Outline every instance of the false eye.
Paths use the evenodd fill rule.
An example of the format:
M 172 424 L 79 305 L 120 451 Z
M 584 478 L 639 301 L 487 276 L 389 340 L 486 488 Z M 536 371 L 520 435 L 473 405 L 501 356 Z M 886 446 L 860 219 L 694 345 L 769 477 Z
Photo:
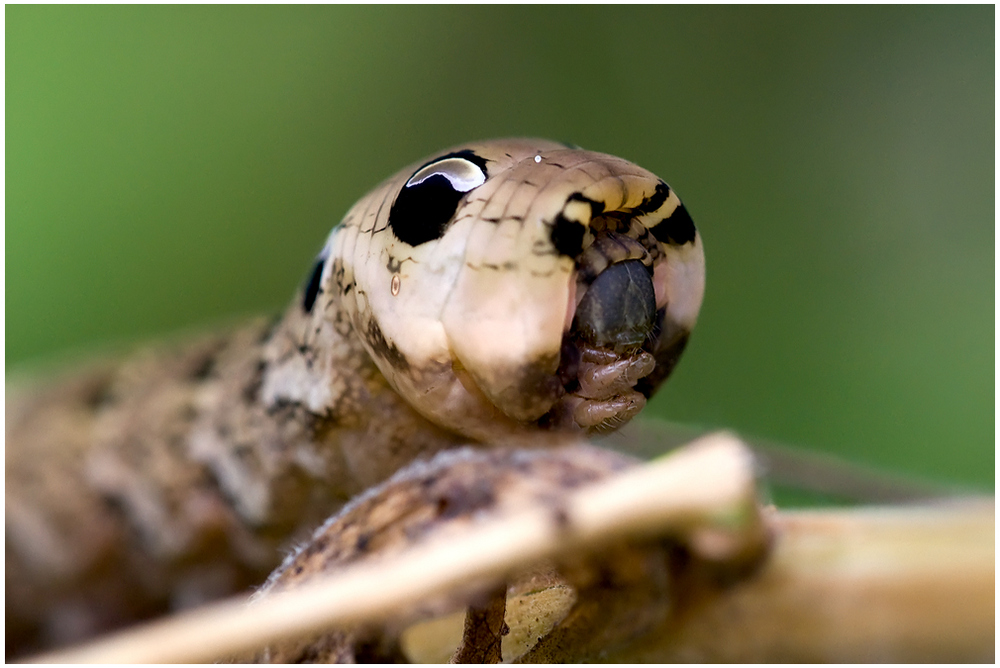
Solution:
M 316 261 L 312 269 L 303 293 L 303 310 L 307 313 L 311 312 L 319 293 L 320 289 L 322 273 L 325 263 L 326 258 L 321 255 Z
M 441 237 L 455 213 L 461 199 L 469 192 L 486 181 L 486 161 L 469 150 L 444 156 L 418 169 L 402 188 L 391 208 L 388 224 L 397 238 L 413 247 Z
M 665 218 L 650 230 L 655 238 L 661 242 L 676 245 L 683 245 L 694 241 L 696 237 L 696 228 L 691 217 L 684 204 L 680 204 L 674 210 L 669 217 Z

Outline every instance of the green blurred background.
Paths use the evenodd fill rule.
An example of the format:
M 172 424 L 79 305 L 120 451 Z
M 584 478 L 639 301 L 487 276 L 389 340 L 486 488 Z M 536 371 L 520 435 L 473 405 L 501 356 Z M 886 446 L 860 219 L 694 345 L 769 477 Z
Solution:
M 994 9 L 990 7 L 585 7 L 97 7 L 7 6 L 6 13 L 6 360 L 9 369 L 77 351 L 148 338 L 229 316 L 280 309 L 301 281 L 328 231 L 354 200 L 398 168 L 443 147 L 471 139 L 516 135 L 544 136 L 619 155 L 655 172 L 677 189 L 704 235 L 708 268 L 706 301 L 688 353 L 650 411 L 690 425 L 720 425 L 903 472 L 992 489 L 994 484 Z

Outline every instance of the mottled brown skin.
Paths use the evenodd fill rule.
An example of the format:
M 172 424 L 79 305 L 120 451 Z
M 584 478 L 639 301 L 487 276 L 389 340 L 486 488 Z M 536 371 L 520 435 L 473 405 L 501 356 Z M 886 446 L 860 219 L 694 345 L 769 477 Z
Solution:
M 418 456 L 456 445 L 459 439 L 421 418 L 396 395 L 350 336 L 337 338 L 338 355 L 354 362 L 338 365 L 342 402 L 320 416 L 291 401 L 262 401 L 261 380 L 293 347 L 296 355 L 309 355 L 309 346 L 301 342 L 294 305 L 279 326 L 259 321 L 225 335 L 209 336 L 187 345 L 148 350 L 123 362 L 98 365 L 56 382 L 8 393 L 6 416 L 6 636 L 8 656 L 76 641 L 140 620 L 242 591 L 262 582 L 295 537 L 301 537 L 351 497 Z

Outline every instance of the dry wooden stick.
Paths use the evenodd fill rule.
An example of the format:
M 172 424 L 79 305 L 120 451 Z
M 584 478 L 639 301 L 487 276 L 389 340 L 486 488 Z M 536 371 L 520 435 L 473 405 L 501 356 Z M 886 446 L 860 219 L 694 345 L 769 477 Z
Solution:
M 645 662 L 994 662 L 995 654 L 995 522 L 993 498 L 920 506 L 778 513 L 770 523 L 776 533 L 775 547 L 765 567 L 753 579 L 705 598 L 682 616 L 647 636 L 646 642 L 611 660 Z
M 509 630 L 505 622 L 507 587 L 502 585 L 488 595 L 484 603 L 470 605 L 465 617 L 463 639 L 450 661 L 452 663 L 502 663 L 502 638 Z
M 731 434 L 710 435 L 667 457 L 567 495 L 565 503 L 556 507 L 540 506 L 494 519 L 463 533 L 432 540 L 395 557 L 350 567 L 301 589 L 279 594 L 254 606 L 237 599 L 211 605 L 77 648 L 33 657 L 35 661 L 51 663 L 125 663 L 213 661 L 274 642 L 306 636 L 321 630 L 382 620 L 435 594 L 478 582 L 499 583 L 505 575 L 539 561 L 628 538 L 695 529 L 739 526 L 761 528 L 753 521 L 756 505 L 752 459 L 747 449 Z M 742 545 L 721 542 L 720 549 L 742 549 Z

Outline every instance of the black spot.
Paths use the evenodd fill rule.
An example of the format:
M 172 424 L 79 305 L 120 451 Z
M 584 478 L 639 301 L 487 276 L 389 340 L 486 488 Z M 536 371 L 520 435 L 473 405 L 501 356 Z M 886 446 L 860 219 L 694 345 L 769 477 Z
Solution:
M 389 272 L 395 274 L 401 271 L 402 262 L 409 258 L 397 259 L 391 256 L 389 256 L 387 261 L 386 268 Z
M 459 202 L 464 194 L 453 189 L 448 179 L 440 175 L 434 175 L 416 186 L 402 188 L 390 211 L 389 226 L 397 238 L 412 246 L 417 246 L 441 237 L 457 208 Z
M 205 380 L 210 377 L 215 366 L 216 358 L 216 350 L 204 355 L 202 359 L 196 361 L 189 373 L 189 378 L 194 381 L 200 381 Z
M 659 242 L 681 245 L 694 241 L 696 233 L 696 228 L 685 206 L 681 203 L 673 212 L 670 217 L 666 218 L 650 230 Z
M 98 378 L 93 386 L 86 388 L 81 398 L 83 404 L 88 408 L 92 410 L 97 410 L 107 405 L 113 404 L 116 400 L 113 390 L 114 380 L 114 376 L 109 375 Z
M 575 192 L 567 198 L 567 203 L 573 201 L 580 201 L 589 204 L 591 208 L 591 216 L 596 216 L 604 212 L 605 208 L 605 204 L 602 202 L 598 202 L 588 198 L 579 192 Z
M 398 239 L 412 246 L 416 246 L 439 238 L 443 235 L 456 211 L 459 203 L 468 193 L 456 190 L 445 176 L 437 173 L 414 185 L 404 185 L 397 196 L 390 210 L 388 225 Z M 467 150 L 444 155 L 421 166 L 417 172 L 435 163 L 452 158 L 459 158 L 474 163 L 486 176 L 486 160 Z
M 653 195 L 643 200 L 633 211 L 642 214 L 646 214 L 654 212 L 662 206 L 670 195 L 670 189 L 668 185 L 661 180 L 656 187 Z
M 121 497 L 108 494 L 101 494 L 100 499 L 102 506 L 111 514 L 123 518 L 129 517 L 125 501 Z M 129 526 L 129 522 L 123 519 L 122 526 Z
M 242 391 L 243 401 L 248 404 L 252 404 L 256 401 L 263 383 L 263 376 L 268 364 L 263 360 L 258 360 L 255 371 L 250 380 L 244 387 Z
M 371 539 L 371 534 L 364 532 L 357 536 L 355 547 L 356 551 L 360 553 L 364 553 L 368 550 Z
M 556 218 L 551 231 L 551 241 L 558 252 L 562 255 L 572 258 L 576 258 L 582 250 L 585 231 L 585 227 L 580 223 L 572 221 L 559 214 Z
M 379 325 L 374 319 L 369 319 L 366 334 L 366 338 L 374 353 L 388 362 L 392 367 L 405 373 L 411 368 L 405 356 L 394 344 L 390 344 L 386 339 Z
M 458 483 L 440 490 L 439 495 L 435 502 L 435 508 L 440 519 L 449 519 L 470 515 L 482 509 L 492 507 L 496 502 L 496 496 L 490 481 L 486 480 L 475 480 L 467 484 Z
M 325 262 L 325 258 L 321 257 L 316 260 L 306 286 L 303 298 L 303 308 L 306 313 L 311 313 L 320 290 L 320 285 L 322 272 Z
M 564 337 L 561 347 L 560 360 L 560 365 L 557 371 L 557 375 L 565 390 L 569 393 L 575 392 L 579 387 L 578 375 L 582 356 L 578 345 L 570 337 Z

